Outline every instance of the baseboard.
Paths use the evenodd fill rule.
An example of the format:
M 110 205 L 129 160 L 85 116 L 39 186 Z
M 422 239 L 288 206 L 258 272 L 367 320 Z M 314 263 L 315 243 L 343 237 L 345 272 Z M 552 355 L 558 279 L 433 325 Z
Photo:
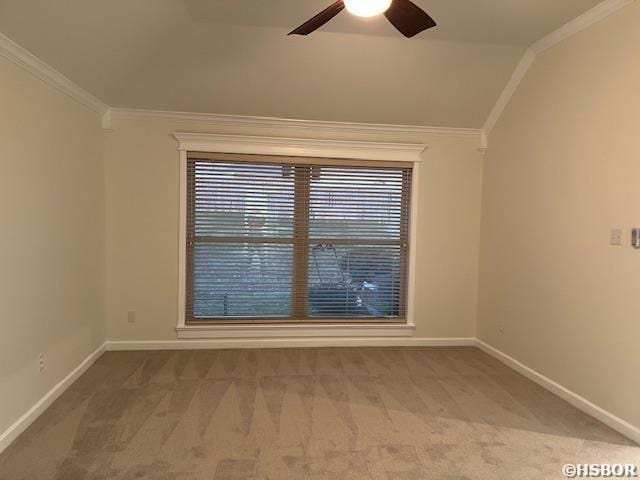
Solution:
M 394 337 L 338 338 L 326 337 L 324 338 L 280 338 L 246 339 L 229 338 L 223 339 L 156 341 L 107 341 L 105 347 L 109 351 L 144 350 L 169 350 L 202 349 L 256 348 L 287 348 L 310 347 L 370 347 L 393 346 L 399 347 L 406 346 L 442 347 L 449 346 L 475 346 L 475 339 L 471 338 L 400 338 Z
M 76 368 L 50 390 L 32 407 L 6 430 L 0 434 L 0 454 L 23 432 L 68 388 L 102 355 L 105 350 L 105 344 L 103 344 L 82 361 Z
M 611 428 L 637 443 L 640 444 L 640 428 L 635 426 L 598 406 L 583 397 L 541 374 L 494 347 L 476 338 L 475 342 L 477 347 L 519 373 L 566 401 L 575 407 L 600 421 Z
M 31 408 L 4 432 L 0 436 L 0 454 L 25 430 L 76 380 L 106 351 L 154 350 L 213 349 L 244 348 L 345 347 L 405 346 L 440 347 L 475 346 L 546 389 L 625 436 L 640 444 L 640 429 L 589 401 L 490 345 L 478 339 L 472 338 L 297 338 L 275 339 L 224 339 L 160 341 L 108 341 L 97 349 L 86 358 L 68 375 L 48 392 Z

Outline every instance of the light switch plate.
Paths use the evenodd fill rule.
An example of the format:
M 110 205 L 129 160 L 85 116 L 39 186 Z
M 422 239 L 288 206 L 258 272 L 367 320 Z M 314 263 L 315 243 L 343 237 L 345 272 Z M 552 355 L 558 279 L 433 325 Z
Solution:
M 623 241 L 622 240 L 622 229 L 612 229 L 610 232 L 610 245 L 615 246 L 622 246 Z

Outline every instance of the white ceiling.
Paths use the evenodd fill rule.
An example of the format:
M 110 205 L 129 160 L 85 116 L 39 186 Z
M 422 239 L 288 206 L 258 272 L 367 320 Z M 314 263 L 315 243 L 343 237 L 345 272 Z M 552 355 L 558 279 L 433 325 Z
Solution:
M 525 47 L 597 4 L 600 0 L 413 0 L 435 18 L 439 26 L 412 39 L 403 38 L 382 17 L 371 20 L 356 19 L 345 11 L 321 30 L 308 37 L 286 37 L 286 33 L 328 5 L 329 0 L 0 0 L 0 31 L 110 105 L 120 107 L 282 117 L 307 119 L 463 127 L 481 127 L 516 65 Z

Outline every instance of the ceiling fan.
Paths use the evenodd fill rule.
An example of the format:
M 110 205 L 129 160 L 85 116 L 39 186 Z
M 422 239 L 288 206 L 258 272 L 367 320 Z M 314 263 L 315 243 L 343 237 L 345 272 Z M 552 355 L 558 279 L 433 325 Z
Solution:
M 425 30 L 437 26 L 436 22 L 425 12 L 409 0 L 339 0 L 288 34 L 308 35 L 332 19 L 344 9 L 355 15 L 363 17 L 371 17 L 382 14 L 390 21 L 392 25 L 406 37 L 410 38 Z

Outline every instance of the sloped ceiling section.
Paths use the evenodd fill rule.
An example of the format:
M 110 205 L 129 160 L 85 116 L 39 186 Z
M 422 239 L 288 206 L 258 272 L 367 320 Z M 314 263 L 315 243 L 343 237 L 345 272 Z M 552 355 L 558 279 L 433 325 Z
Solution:
M 411 40 L 400 37 L 384 19 L 361 20 L 344 13 L 324 29 L 308 37 L 286 37 L 287 32 L 331 2 L 322 0 L 67 0 L 61 2 L 46 0 L 0 0 L 0 31 L 110 105 L 116 107 L 280 117 L 321 120 L 480 128 L 527 46 L 599 2 L 595 0 L 456 0 L 414 0 L 438 19 L 439 27 Z

